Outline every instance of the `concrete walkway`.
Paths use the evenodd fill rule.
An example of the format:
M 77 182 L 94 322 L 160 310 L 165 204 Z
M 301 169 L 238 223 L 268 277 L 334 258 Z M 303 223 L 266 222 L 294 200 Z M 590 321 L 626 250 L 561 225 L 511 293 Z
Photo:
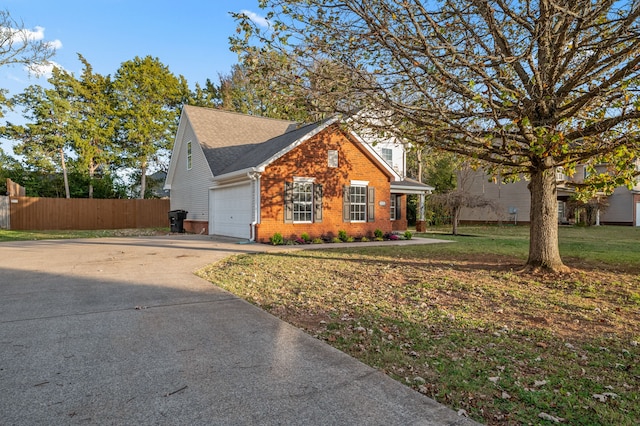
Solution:
M 0 425 L 128 424 L 171 425 L 472 425 L 471 421 L 234 296 L 191 274 L 194 270 L 232 254 L 277 249 L 263 245 L 237 244 L 230 240 L 180 235 L 163 237 L 92 239 L 0 243 Z M 415 239 L 411 244 L 427 242 Z

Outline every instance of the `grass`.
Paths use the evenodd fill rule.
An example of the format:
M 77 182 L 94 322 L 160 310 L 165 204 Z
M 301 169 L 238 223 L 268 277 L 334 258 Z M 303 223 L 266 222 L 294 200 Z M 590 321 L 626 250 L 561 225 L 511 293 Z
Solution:
M 443 230 L 425 236 L 458 241 L 452 244 L 334 249 L 234 256 L 199 271 L 200 275 L 428 396 L 483 423 L 500 425 L 523 424 L 552 424 L 555 420 L 574 425 L 633 425 L 640 417 L 640 268 L 640 229 L 627 227 L 567 228 L 560 229 L 560 250 L 572 272 L 560 275 L 519 273 L 528 253 L 527 227 L 504 227 L 465 227 L 460 230 L 468 236 L 451 237 Z
M 44 240 L 49 239 L 64 239 L 87 238 L 121 237 L 124 236 L 147 236 L 165 234 L 169 233 L 169 228 L 149 228 L 147 229 L 130 229 L 108 230 L 88 230 L 84 231 L 72 230 L 59 230 L 17 231 L 0 229 L 0 242 L 13 241 Z

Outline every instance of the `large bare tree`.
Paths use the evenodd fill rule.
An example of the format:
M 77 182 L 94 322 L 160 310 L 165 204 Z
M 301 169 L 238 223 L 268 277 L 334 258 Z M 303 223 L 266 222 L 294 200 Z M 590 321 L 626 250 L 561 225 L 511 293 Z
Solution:
M 47 65 L 49 60 L 55 53 L 55 47 L 53 43 L 39 39 L 40 34 L 24 27 L 23 23 L 13 18 L 8 10 L 0 10 L 0 66 L 15 65 L 23 65 L 33 72 L 38 73 L 41 67 Z M 8 101 L 5 97 L 7 92 L 4 88 L 0 87 L 0 106 L 4 106 Z M 0 108 L 0 117 L 4 116 Z
M 632 164 L 638 156 L 638 139 L 640 55 L 639 0 L 611 0 L 261 0 L 271 26 L 266 29 L 252 24 L 248 16 L 237 15 L 239 34 L 232 42 L 246 68 L 260 74 L 260 56 L 274 51 L 289 56 L 289 73 L 280 73 L 280 83 L 316 97 L 335 98 L 336 102 L 323 103 L 350 113 L 359 108 L 376 111 L 383 131 L 398 132 L 407 140 L 470 157 L 501 171 L 501 176 L 523 175 L 530 180 L 531 224 L 528 267 L 555 270 L 564 270 L 558 247 L 555 169 L 560 166 L 570 171 L 576 164 L 591 161 L 610 163 L 610 173 L 598 181 L 601 187 L 631 182 L 635 174 Z M 330 81 L 322 86 L 308 83 L 312 81 Z M 332 67 L 317 67 L 317 63 L 331 63 Z M 329 68 L 334 74 L 319 73 Z

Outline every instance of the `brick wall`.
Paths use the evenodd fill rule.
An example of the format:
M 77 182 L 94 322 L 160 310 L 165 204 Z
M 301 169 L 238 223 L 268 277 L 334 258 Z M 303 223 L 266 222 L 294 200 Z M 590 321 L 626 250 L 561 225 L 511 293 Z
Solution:
M 401 218 L 392 221 L 392 227 L 393 231 L 406 231 L 408 226 L 407 216 L 406 212 L 406 208 L 407 196 L 403 194 L 399 197 L 398 202 L 399 202 Z
M 281 233 L 285 239 L 307 233 L 313 238 L 329 234 L 337 235 L 339 230 L 344 230 L 351 236 L 355 237 L 372 235 L 375 229 L 381 229 L 384 233 L 392 231 L 392 224 L 390 220 L 390 175 L 373 163 L 363 147 L 334 125 L 294 149 L 267 167 L 261 178 L 261 220 L 257 232 L 257 241 L 267 242 L 274 233 Z M 294 177 L 315 177 L 315 183 L 323 185 L 323 219 L 321 223 L 298 224 L 284 223 L 284 181 L 292 181 Z M 353 223 L 343 222 L 343 185 L 350 185 L 351 180 L 368 181 L 370 186 L 375 187 L 375 222 Z M 328 167 L 328 150 L 338 150 L 338 168 Z
M 208 225 L 208 221 L 192 220 L 187 219 L 183 221 L 183 227 L 185 232 L 188 233 L 207 235 L 209 234 Z

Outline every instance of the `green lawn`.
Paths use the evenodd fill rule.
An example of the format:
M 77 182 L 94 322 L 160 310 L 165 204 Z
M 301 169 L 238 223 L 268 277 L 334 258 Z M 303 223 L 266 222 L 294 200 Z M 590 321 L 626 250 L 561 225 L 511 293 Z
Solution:
M 479 226 L 460 228 L 461 236 L 450 236 L 450 228 L 432 229 L 423 236 L 454 241 L 450 244 L 363 247 L 355 243 L 348 248 L 234 256 L 198 271 L 201 276 L 274 314 L 424 394 L 483 423 L 500 425 L 543 424 L 599 425 L 638 425 L 640 410 L 640 228 L 622 227 L 560 228 L 560 252 L 571 272 L 563 274 L 520 273 L 528 253 L 528 228 L 523 226 Z M 167 234 L 168 229 L 154 230 L 0 232 L 0 241 Z
M 150 229 L 136 229 L 114 230 L 89 230 L 85 231 L 69 230 L 56 230 L 52 231 L 48 230 L 26 231 L 22 231 L 6 230 L 0 229 L 0 242 L 9 241 L 21 241 L 38 240 L 61 239 L 90 238 L 118 237 L 127 236 L 148 236 L 162 234 L 167 234 L 170 228 L 152 228 Z
M 450 229 L 432 230 L 424 236 L 452 240 L 456 243 L 413 246 L 353 247 L 279 253 L 237 255 L 203 269 L 198 274 L 415 389 L 485 424 L 554 424 L 555 420 L 574 425 L 638 425 L 640 409 L 640 229 L 627 227 L 567 228 L 560 229 L 560 250 L 571 272 L 559 275 L 519 272 L 528 254 L 528 228 L 506 226 L 502 227 L 462 227 L 463 236 L 444 235 Z
M 612 265 L 640 264 L 640 227 L 612 226 L 602 226 L 598 227 L 559 227 L 559 246 L 562 258 L 569 261 L 603 262 Z M 466 226 L 461 228 L 461 236 L 450 236 L 450 227 L 432 228 L 423 236 L 461 242 L 463 245 L 452 245 L 444 250 L 454 253 L 482 253 L 488 251 L 492 253 L 513 256 L 526 260 L 529 247 L 529 228 L 525 226 Z

